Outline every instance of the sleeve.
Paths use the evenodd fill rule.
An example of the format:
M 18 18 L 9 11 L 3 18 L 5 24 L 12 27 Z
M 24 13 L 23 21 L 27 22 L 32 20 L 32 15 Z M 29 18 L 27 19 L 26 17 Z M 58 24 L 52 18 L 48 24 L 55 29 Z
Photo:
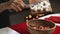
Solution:
M 0 0 L 0 3 L 8 2 L 10 0 Z

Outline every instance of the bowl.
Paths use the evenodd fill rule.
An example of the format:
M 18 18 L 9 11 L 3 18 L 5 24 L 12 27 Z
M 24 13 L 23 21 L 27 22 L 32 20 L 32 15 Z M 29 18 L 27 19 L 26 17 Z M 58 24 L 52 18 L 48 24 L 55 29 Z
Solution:
M 52 34 L 54 31 L 56 27 L 57 26 L 53 23 L 55 22 L 45 20 L 39 19 L 35 20 L 29 20 L 26 24 L 28 29 L 31 34 Z

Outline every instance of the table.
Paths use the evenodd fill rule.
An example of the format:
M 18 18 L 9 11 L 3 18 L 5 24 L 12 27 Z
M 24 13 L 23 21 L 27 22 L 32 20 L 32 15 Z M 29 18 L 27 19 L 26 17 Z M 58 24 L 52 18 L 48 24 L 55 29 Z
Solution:
M 22 34 L 30 34 L 30 33 L 27 28 L 26 23 L 27 22 L 24 22 L 20 24 L 17 24 L 9 27 L 16 31 Z M 56 26 L 56 30 L 52 33 L 55 34 L 60 34 L 60 26 Z
M 8 27 L 7 27 L 0 29 L 0 34 L 21 34 L 12 29 Z

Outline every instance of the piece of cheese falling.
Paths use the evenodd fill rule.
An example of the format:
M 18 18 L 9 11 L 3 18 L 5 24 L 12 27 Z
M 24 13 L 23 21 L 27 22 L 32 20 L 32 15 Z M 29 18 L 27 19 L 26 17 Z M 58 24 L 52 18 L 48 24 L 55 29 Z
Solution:
M 50 10 L 48 9 L 44 9 L 48 12 Z
M 43 8 L 40 8 L 41 11 L 43 11 Z
M 43 6 L 44 9 L 48 9 L 50 7 L 48 6 Z

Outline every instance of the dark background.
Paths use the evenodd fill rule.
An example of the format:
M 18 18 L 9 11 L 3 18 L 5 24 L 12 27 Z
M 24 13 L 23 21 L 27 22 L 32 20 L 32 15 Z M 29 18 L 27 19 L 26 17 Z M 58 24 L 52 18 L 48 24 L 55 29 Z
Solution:
M 9 18 L 10 16 L 10 21 L 11 25 L 17 24 L 21 23 L 25 21 L 25 16 L 29 14 L 30 14 L 30 13 L 29 9 L 26 10 L 18 13 L 14 13 L 10 14 Z M 53 13 L 60 13 L 60 0 L 49 0 L 51 4 L 53 11 Z M 28 4 L 28 1 L 26 0 L 22 0 L 27 4 Z

